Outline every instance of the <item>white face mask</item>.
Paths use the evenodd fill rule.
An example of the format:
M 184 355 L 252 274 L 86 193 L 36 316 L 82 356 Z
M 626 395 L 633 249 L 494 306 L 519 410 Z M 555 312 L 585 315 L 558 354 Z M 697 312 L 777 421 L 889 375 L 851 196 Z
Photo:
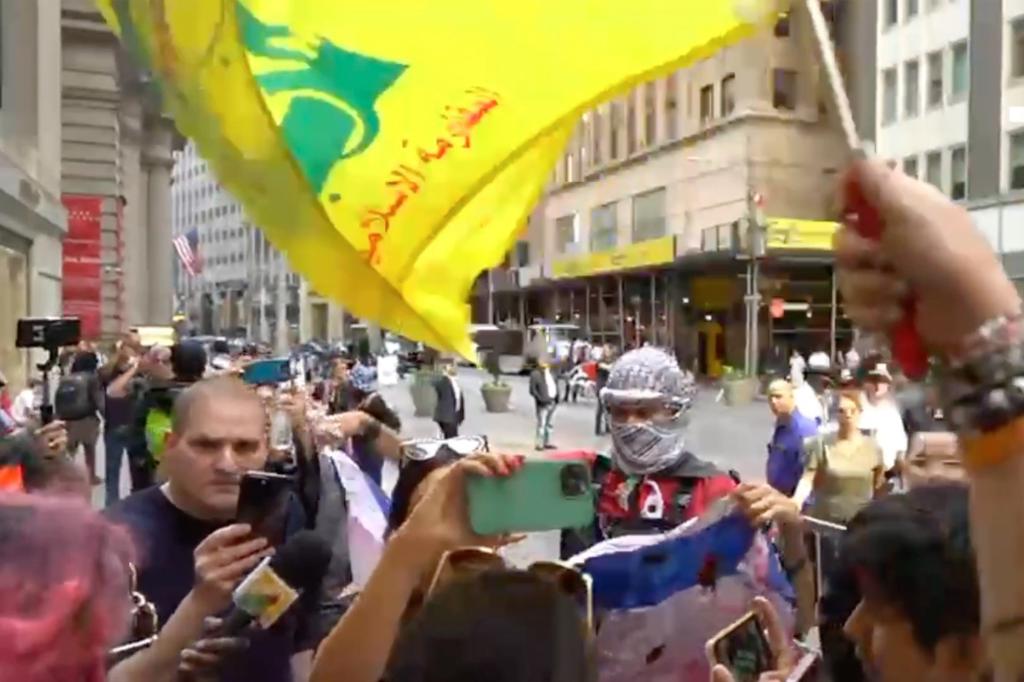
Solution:
M 610 428 L 613 445 L 613 460 L 620 470 L 628 475 L 650 475 L 667 469 L 679 462 L 684 453 L 684 445 L 683 430 L 685 421 L 681 416 L 668 420 L 627 424 L 617 424 L 613 422 Z

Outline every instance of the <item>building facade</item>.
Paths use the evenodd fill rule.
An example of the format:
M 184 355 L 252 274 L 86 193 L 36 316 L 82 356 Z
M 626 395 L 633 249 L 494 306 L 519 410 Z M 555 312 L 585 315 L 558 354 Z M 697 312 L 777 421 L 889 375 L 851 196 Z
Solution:
M 55 33 L 47 36 L 45 51 L 59 71 L 40 78 L 39 82 L 58 86 L 56 98 L 46 103 L 50 134 L 58 144 L 60 189 L 68 215 L 68 231 L 63 250 L 63 313 L 81 317 L 84 337 L 108 340 L 129 327 L 139 325 L 171 325 L 173 310 L 170 181 L 172 151 L 183 143 L 170 120 L 161 113 L 159 97 L 151 81 L 124 51 L 90 0 L 62 0 L 58 2 L 31 3 L 7 2 L 20 8 L 35 7 L 38 14 L 54 14 Z
M 61 93 L 60 6 L 56 3 L 32 3 L 4 0 L 0 4 L 0 286 L 5 294 L 0 297 L 0 367 L 12 387 L 22 387 L 31 369 L 29 354 L 15 348 L 16 324 L 19 317 L 60 315 L 62 296 L 61 242 L 67 230 L 67 214 L 61 203 Z
M 303 279 L 289 268 L 286 261 L 247 217 L 241 205 L 218 181 L 193 143 L 189 142 L 175 155 L 172 196 L 172 229 L 175 237 L 197 229 L 201 270 L 194 278 L 175 259 L 174 280 L 179 312 L 188 319 L 191 330 L 197 333 L 241 337 L 270 344 L 276 341 L 279 315 L 285 320 L 289 344 L 301 340 L 335 341 L 344 338 L 344 314 L 338 306 L 309 291 Z
M 1024 232 L 1018 228 L 1024 216 L 1024 0 L 994 0 L 987 2 L 964 0 L 880 0 L 861 3 L 848 2 L 851 52 L 854 73 L 863 76 L 852 90 L 861 135 L 875 141 L 879 155 L 898 161 L 906 173 L 932 183 L 969 209 L 978 227 L 1001 255 L 1008 272 L 1024 291 Z
M 684 69 L 647 83 L 585 115 L 554 174 L 550 187 L 508 264 L 519 292 L 507 294 L 481 281 L 476 292 L 490 291 L 494 321 L 527 324 L 541 320 L 577 324 L 584 336 L 622 348 L 648 343 L 674 347 L 680 357 L 704 373 L 718 375 L 727 364 L 753 369 L 773 345 L 827 350 L 835 344 L 841 321 L 836 319 L 830 254 L 832 202 L 841 151 L 835 125 L 823 106 L 817 74 L 806 41 L 810 28 L 799 13 L 755 36 Z M 478 294 L 474 320 L 482 321 Z

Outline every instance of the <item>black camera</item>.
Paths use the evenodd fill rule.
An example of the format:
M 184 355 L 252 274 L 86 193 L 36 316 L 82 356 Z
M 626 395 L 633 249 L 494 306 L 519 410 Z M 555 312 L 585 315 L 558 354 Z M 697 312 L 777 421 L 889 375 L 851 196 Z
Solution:
M 564 497 L 578 497 L 589 493 L 591 488 L 591 481 L 590 470 L 585 464 L 579 463 L 572 463 L 564 466 L 561 470 L 560 475 L 561 491 Z
M 64 318 L 51 317 L 47 318 L 25 318 L 17 320 L 16 347 L 21 348 L 33 348 L 54 349 L 78 344 L 81 338 L 81 324 L 79 318 Z

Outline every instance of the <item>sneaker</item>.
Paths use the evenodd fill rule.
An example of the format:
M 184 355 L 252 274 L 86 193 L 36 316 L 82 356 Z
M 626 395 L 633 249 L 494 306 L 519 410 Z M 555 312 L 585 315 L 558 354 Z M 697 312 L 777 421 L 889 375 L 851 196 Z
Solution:
M 543 447 L 544 450 L 558 450 L 557 446 L 550 444 L 548 444 Z

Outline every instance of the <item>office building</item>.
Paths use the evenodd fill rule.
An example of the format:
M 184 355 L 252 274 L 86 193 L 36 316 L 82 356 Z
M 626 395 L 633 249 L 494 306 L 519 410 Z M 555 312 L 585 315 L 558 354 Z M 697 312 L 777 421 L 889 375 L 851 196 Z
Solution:
M 1017 0 L 882 0 L 878 2 L 848 3 L 852 68 L 858 75 L 873 74 L 872 78 L 863 77 L 852 91 L 861 134 L 876 141 L 879 155 L 896 160 L 907 173 L 934 184 L 969 209 L 977 225 L 1001 254 L 1008 272 L 1024 290 L 1024 233 L 1015 227 L 1024 219 L 1024 2 Z
M 836 127 L 824 107 L 805 16 L 796 12 L 754 36 L 684 69 L 647 83 L 585 114 L 521 243 L 509 257 L 508 274 L 483 276 L 475 291 L 474 320 L 528 324 L 540 320 L 577 324 L 584 336 L 622 348 L 647 343 L 669 346 L 702 373 L 720 375 L 728 364 L 752 369 L 771 346 L 829 350 L 844 342 L 849 328 L 837 317 L 831 261 L 832 199 L 841 152 Z M 823 3 L 828 17 L 834 19 L 834 3 Z

